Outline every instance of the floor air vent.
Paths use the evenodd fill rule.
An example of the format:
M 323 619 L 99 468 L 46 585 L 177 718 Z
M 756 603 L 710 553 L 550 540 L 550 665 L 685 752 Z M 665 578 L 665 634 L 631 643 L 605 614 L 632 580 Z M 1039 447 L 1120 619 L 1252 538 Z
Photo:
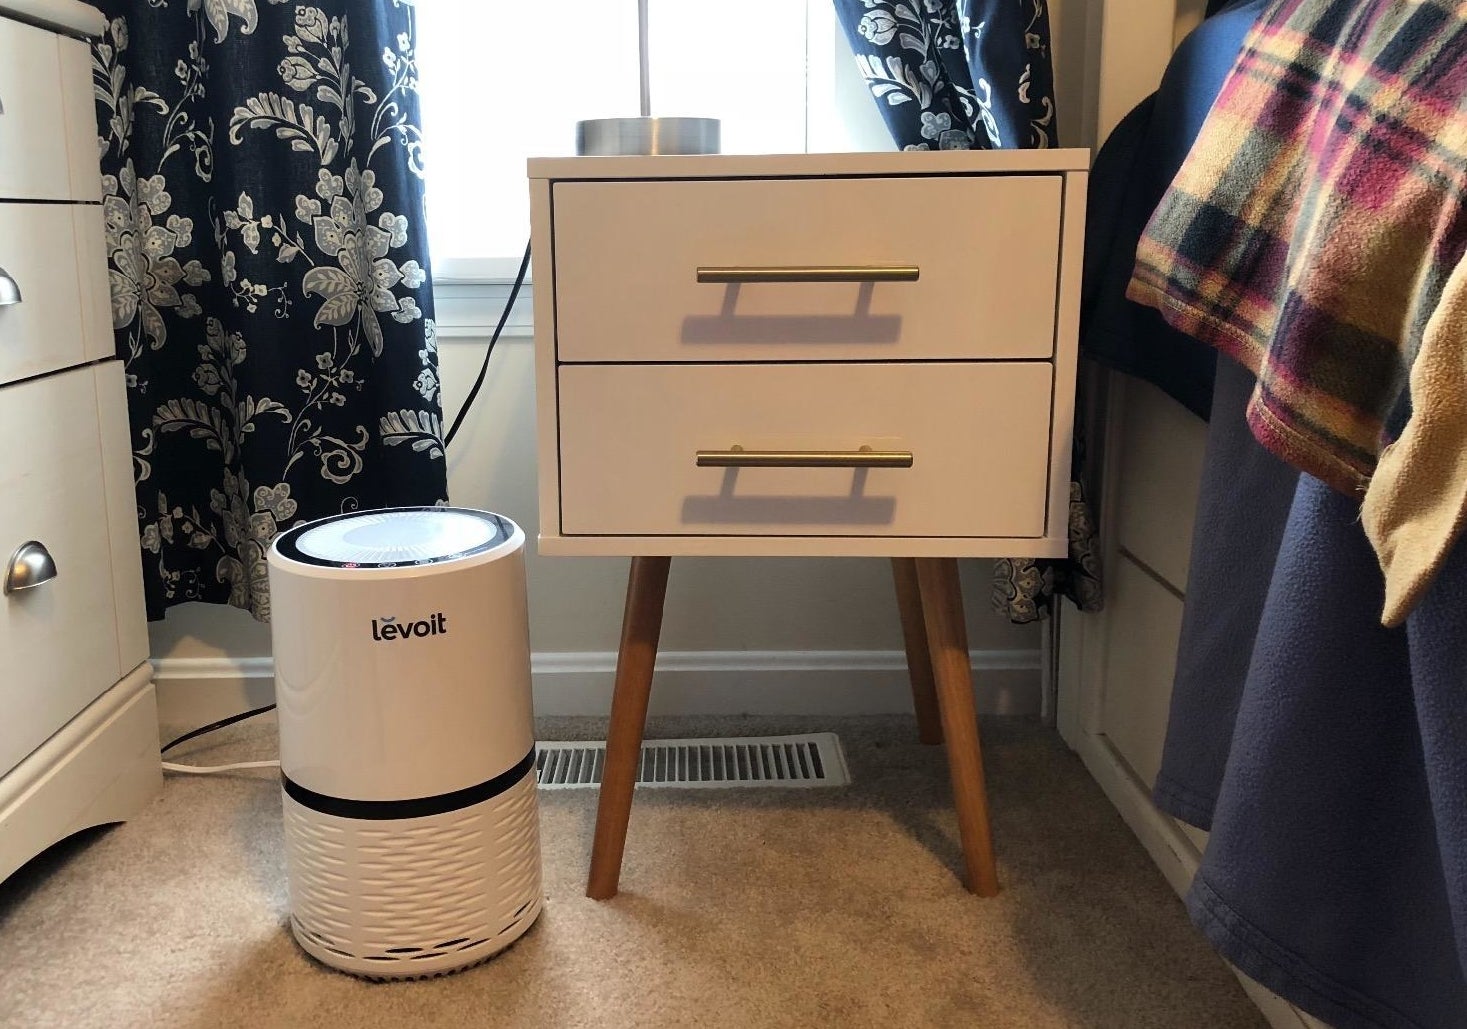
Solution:
M 787 736 L 651 740 L 643 743 L 638 786 L 650 787 L 705 788 L 757 787 L 818 787 L 847 785 L 851 780 L 838 737 L 830 732 Z M 539 787 L 547 789 L 580 788 L 600 786 L 606 747 L 605 741 L 540 742 L 537 765 Z

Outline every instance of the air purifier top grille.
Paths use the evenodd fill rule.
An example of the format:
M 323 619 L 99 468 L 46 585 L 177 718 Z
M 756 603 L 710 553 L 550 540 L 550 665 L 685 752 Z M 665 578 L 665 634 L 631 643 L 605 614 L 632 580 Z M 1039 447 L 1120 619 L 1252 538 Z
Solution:
M 488 512 L 456 508 L 423 507 L 390 509 L 334 516 L 290 529 L 275 542 L 282 556 L 310 564 L 349 568 L 381 568 L 435 564 L 480 554 L 510 540 L 517 530 L 510 520 Z

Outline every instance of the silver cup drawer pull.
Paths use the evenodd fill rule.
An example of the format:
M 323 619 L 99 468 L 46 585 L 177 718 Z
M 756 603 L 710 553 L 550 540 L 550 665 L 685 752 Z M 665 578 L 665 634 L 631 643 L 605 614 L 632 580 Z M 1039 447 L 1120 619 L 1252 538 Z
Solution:
M 4 268 L 0 266 L 0 306 L 7 306 L 21 303 L 23 298 L 19 285 L 15 279 L 6 272 Z
M 56 578 L 58 571 L 53 557 L 42 543 L 32 540 L 24 543 L 12 554 L 6 566 L 3 583 L 0 592 L 7 595 L 39 586 Z

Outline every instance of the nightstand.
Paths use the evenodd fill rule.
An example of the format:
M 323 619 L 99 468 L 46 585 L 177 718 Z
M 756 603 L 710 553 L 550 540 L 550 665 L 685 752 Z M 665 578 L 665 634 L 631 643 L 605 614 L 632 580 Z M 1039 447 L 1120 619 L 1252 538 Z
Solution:
M 603 899 L 616 892 L 672 556 L 880 556 L 892 558 L 921 738 L 946 742 L 970 890 L 986 896 L 997 892 L 956 558 L 1065 555 L 1087 151 L 1060 150 L 767 156 L 597 157 L 530 161 L 542 554 L 632 556 L 632 562 L 587 894 Z

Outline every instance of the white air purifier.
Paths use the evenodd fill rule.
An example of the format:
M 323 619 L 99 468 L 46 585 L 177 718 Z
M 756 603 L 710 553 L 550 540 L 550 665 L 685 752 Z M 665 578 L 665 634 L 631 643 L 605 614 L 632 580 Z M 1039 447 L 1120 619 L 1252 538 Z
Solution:
M 414 978 L 443 974 L 486 960 L 519 938 L 537 918 L 542 902 L 523 533 L 512 521 L 491 513 L 456 508 L 413 508 L 340 515 L 292 528 L 277 538 L 268 555 L 291 923 L 295 937 L 308 953 L 329 966 L 374 979 Z

